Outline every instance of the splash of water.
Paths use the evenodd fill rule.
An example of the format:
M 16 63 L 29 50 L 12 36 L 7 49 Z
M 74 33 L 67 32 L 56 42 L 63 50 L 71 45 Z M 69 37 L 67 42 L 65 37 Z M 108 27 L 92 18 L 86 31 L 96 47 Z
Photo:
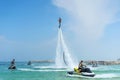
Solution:
M 57 69 L 59 67 L 60 68 L 68 66 L 66 67 L 68 68 L 73 68 L 75 65 L 72 57 L 68 49 L 63 36 L 61 28 L 59 28 L 58 33 L 58 39 L 56 53 L 56 58 L 55 62 Z M 63 58 L 63 56 L 64 56 L 64 57 Z
M 60 30 L 58 30 L 58 39 L 56 51 L 56 60 L 55 61 L 56 67 L 63 67 L 63 66 L 62 63 L 63 65 L 61 58 L 62 60 L 62 56 L 60 55 L 61 51 L 61 45 L 60 34 Z
M 95 76 L 94 78 L 109 78 L 118 77 L 118 75 L 113 73 L 108 73 L 110 74 L 100 74 Z

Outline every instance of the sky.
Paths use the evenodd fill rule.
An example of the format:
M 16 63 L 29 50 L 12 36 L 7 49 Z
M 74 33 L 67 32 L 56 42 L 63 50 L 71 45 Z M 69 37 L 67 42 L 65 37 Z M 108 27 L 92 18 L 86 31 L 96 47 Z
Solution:
M 79 60 L 117 60 L 120 56 L 120 7 L 120 1 L 118 0 L 1 0 L 0 3 L 0 61 L 9 61 L 14 58 L 18 61 L 39 60 L 55 60 L 57 42 L 58 26 L 58 18 L 61 17 L 62 19 L 62 25 L 63 35 L 71 55 Z

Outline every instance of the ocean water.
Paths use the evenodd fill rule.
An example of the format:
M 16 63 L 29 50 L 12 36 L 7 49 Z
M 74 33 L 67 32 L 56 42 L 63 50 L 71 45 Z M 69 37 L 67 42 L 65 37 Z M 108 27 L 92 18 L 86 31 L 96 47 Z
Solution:
M 74 76 L 69 76 L 67 75 L 67 71 L 70 71 L 70 69 L 62 68 L 56 68 L 54 65 L 54 63 L 34 63 L 31 65 L 27 65 L 27 62 L 16 62 L 17 70 L 8 70 L 8 68 L 10 64 L 9 62 L 0 62 L 0 80 L 120 80 L 120 65 L 111 65 L 107 66 L 109 65 L 104 66 L 100 65 L 98 67 L 94 67 L 94 68 L 90 66 L 87 66 L 97 75 L 93 78 L 89 78 L 76 76 L 72 75 Z

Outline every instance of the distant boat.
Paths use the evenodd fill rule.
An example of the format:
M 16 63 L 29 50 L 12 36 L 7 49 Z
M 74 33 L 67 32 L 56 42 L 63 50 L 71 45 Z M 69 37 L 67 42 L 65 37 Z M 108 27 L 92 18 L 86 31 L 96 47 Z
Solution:
M 27 64 L 27 65 L 31 65 L 31 61 L 30 60 Z

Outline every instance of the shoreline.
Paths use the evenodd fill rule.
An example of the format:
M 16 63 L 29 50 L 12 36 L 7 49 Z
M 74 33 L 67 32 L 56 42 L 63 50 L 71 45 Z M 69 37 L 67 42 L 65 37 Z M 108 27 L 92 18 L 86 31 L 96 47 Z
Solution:
M 31 60 L 31 63 L 54 63 L 54 61 L 52 60 Z
M 87 60 L 89 61 L 84 61 L 87 65 L 91 65 L 95 64 L 102 65 L 120 65 L 120 61 L 119 60 L 117 61 L 110 61 L 104 60 L 106 61 L 102 60 L 104 61 L 91 60 Z M 31 60 L 31 63 L 55 63 L 55 61 L 53 60 Z
M 91 65 L 95 64 L 100 65 L 120 65 L 120 61 L 106 61 L 108 60 L 104 61 L 98 61 L 92 60 L 94 61 L 90 60 L 92 61 L 84 61 L 87 65 Z
M 95 60 L 84 60 L 84 61 L 87 65 L 91 65 L 95 64 L 100 65 L 120 65 L 120 60 L 113 61 L 107 60 L 103 60 L 99 61 Z M 53 60 L 31 60 L 27 61 L 15 61 L 18 62 L 25 62 L 38 63 L 55 63 L 55 61 Z M 2 63 L 6 62 L 9 63 L 11 61 L 0 61 Z

